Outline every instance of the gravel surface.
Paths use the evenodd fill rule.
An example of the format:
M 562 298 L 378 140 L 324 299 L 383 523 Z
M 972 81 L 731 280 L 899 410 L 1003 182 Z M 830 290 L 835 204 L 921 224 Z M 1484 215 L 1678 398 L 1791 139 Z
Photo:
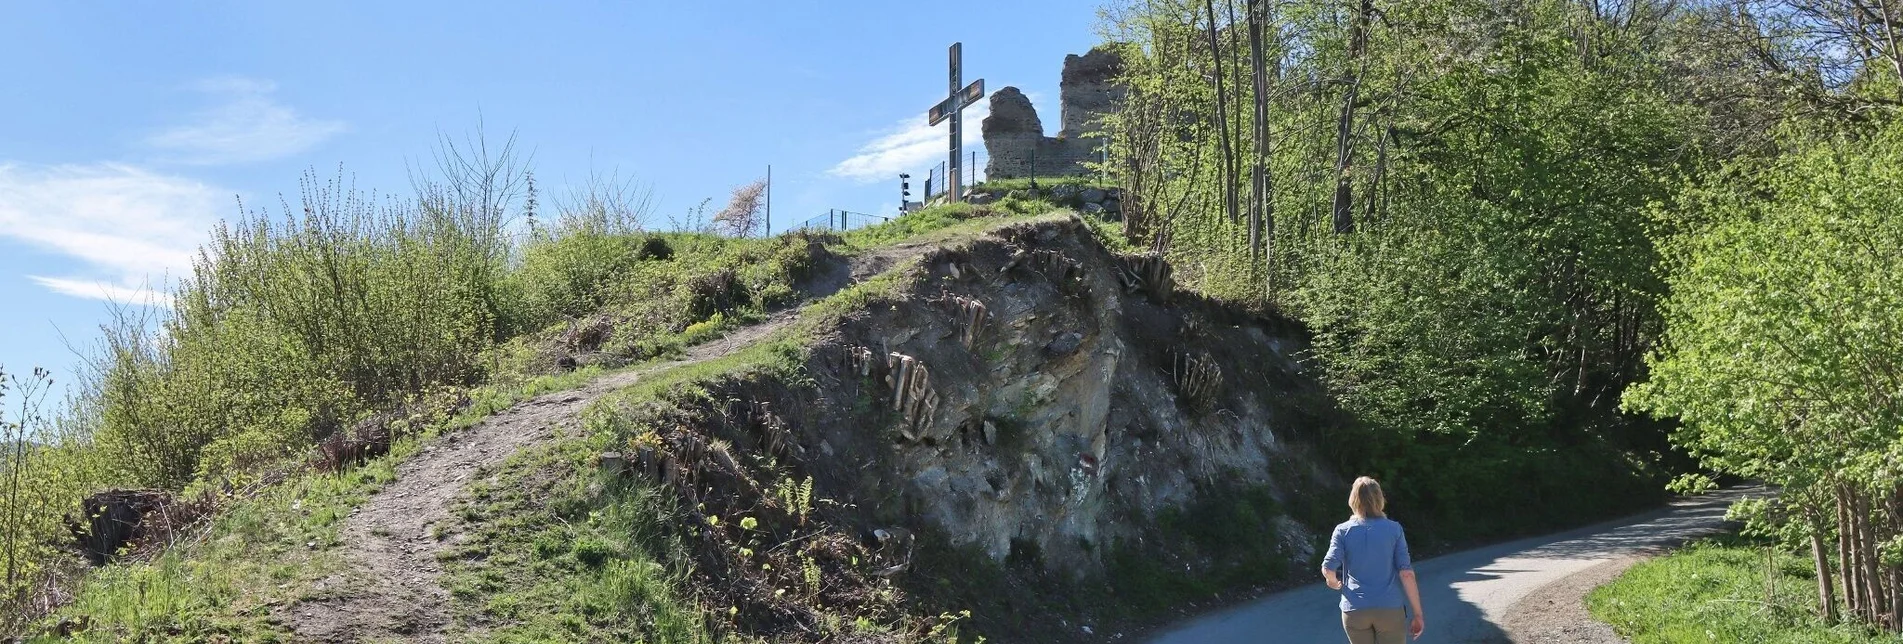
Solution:
M 1678 501 L 1659 511 L 1558 534 L 1499 544 L 1415 562 L 1422 590 L 1427 630 L 1419 643 L 1520 642 L 1619 642 L 1609 629 L 1595 623 L 1578 603 L 1588 589 L 1616 576 L 1624 568 L 1615 564 L 1724 528 L 1723 514 L 1732 501 L 1760 490 L 1731 490 Z M 1149 639 L 1152 644 L 1330 643 L 1347 641 L 1341 630 L 1337 593 L 1323 586 L 1318 572 L 1314 584 L 1180 623 Z
M 1619 636 L 1612 627 L 1591 617 L 1584 603 L 1585 596 L 1593 589 L 1615 579 L 1634 564 L 1647 557 L 1639 555 L 1619 557 L 1593 566 L 1541 587 L 1512 606 L 1500 622 L 1507 641 L 1522 644 L 1627 644 L 1627 640 Z

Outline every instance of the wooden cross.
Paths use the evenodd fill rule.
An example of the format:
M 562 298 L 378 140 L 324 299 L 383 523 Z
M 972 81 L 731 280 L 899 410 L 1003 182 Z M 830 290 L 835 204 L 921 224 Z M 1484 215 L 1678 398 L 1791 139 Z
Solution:
M 950 119 L 950 155 L 946 179 L 948 202 L 962 201 L 960 158 L 962 154 L 962 110 L 982 98 L 985 92 L 983 79 L 974 80 L 970 85 L 962 85 L 962 69 L 961 43 L 953 43 L 950 47 L 949 81 L 950 95 L 928 111 L 928 125 L 934 126 L 946 119 Z

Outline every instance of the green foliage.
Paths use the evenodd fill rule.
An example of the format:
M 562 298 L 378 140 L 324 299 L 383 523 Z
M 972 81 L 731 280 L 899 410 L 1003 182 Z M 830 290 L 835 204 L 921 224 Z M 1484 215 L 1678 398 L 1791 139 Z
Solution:
M 1895 399 L 1903 384 L 1903 252 L 1903 126 L 1892 123 L 1875 132 L 1796 142 L 1793 151 L 1768 162 L 1740 162 L 1678 200 L 1668 223 L 1677 225 L 1667 268 L 1672 294 L 1665 306 L 1668 342 L 1648 358 L 1653 378 L 1629 390 L 1624 401 L 1632 407 L 1683 422 L 1672 438 L 1716 472 L 1761 480 L 1780 489 L 1779 499 L 1733 509 L 1752 534 L 1773 537 L 1783 547 L 1819 548 L 1847 586 L 1895 587 L 1896 546 L 1903 538 L 1893 501 L 1902 489 L 1895 464 L 1903 457 L 1903 411 Z M 1875 621 L 1879 611 L 1860 593 L 1844 592 L 1845 610 Z
M 1654 377 L 1627 394 L 1629 406 L 1678 418 L 1685 424 L 1676 437 L 1716 470 L 1798 488 L 1844 477 L 1876 485 L 1894 485 L 1894 477 L 1881 463 L 1894 462 L 1903 421 L 1892 397 L 1903 388 L 1903 272 L 1896 258 L 1903 252 L 1903 127 L 1893 126 L 1871 136 L 1830 140 L 1760 167 L 1740 167 L 1708 187 L 1688 194 L 1673 214 L 1688 227 L 1671 245 L 1670 280 L 1674 291 L 1666 306 L 1670 343 L 1649 360 Z
M 1760 642 L 1769 644 L 1884 643 L 1903 642 L 1903 637 L 1872 632 L 1858 625 L 1826 625 L 1805 607 L 1815 602 L 1815 570 L 1808 560 L 1769 543 L 1732 537 L 1693 543 L 1677 553 L 1636 564 L 1616 581 L 1594 590 L 1586 599 L 1592 614 L 1638 644 L 1682 644 L 1714 642 Z
M 1203 2 L 1153 2 L 1117 15 L 1109 26 L 1127 61 L 1128 107 L 1108 119 L 1112 173 L 1124 186 L 1125 237 L 1168 254 L 1180 283 L 1213 296 L 1281 310 L 1314 331 L 1314 361 L 1356 427 L 1337 435 L 1331 450 L 1340 471 L 1383 476 L 1422 534 L 1453 540 L 1505 534 L 1616 513 L 1660 497 L 1659 453 L 1667 451 L 1659 425 L 1621 413 L 1616 404 L 1623 387 L 1642 377 L 1641 357 L 1657 339 L 1659 283 L 1647 205 L 1667 198 L 1700 163 L 1701 115 L 1670 94 L 1666 53 L 1609 29 L 1585 44 L 1579 26 L 1597 20 L 1572 3 L 1403 2 L 1382 4 L 1364 35 L 1355 35 L 1354 4 L 1311 2 L 1274 5 L 1268 56 L 1284 61 L 1268 83 L 1264 198 L 1232 218 L 1224 202 L 1232 193 L 1249 202 L 1249 154 L 1223 151 L 1247 148 L 1255 90 L 1237 40 L 1219 39 L 1220 58 L 1209 52 Z M 1217 20 L 1247 14 L 1243 2 L 1216 3 Z M 1219 120 L 1214 76 L 1226 78 L 1227 109 Z M 1251 246 L 1248 219 L 1262 212 L 1263 241 Z M 1540 512 L 1500 514 L 1501 502 Z
M 497 338 L 496 312 L 506 307 L 495 284 L 509 251 L 488 217 L 445 206 L 385 201 L 307 177 L 300 209 L 280 215 L 251 212 L 218 229 L 174 298 L 171 315 L 155 325 L 131 319 L 109 329 L 89 384 L 100 413 L 94 439 L 129 484 L 177 489 L 197 478 L 221 480 L 259 465 L 291 457 L 370 410 L 394 405 L 408 395 L 441 385 L 472 385 L 484 376 L 479 357 Z
M 965 203 L 955 203 L 934 206 L 910 212 L 886 222 L 850 231 L 842 235 L 847 242 L 859 247 L 874 247 L 889 244 L 929 232 L 936 231 L 984 214 L 984 209 Z
M 1159 615 L 1183 605 L 1207 600 L 1234 589 L 1255 586 L 1287 578 L 1294 563 L 1282 546 L 1281 526 L 1273 520 L 1287 513 L 1267 488 L 1239 488 L 1223 486 L 1200 491 L 1195 501 L 1184 507 L 1166 509 L 1158 514 L 1153 546 L 1122 542 L 1111 548 L 1106 564 L 1116 589 L 1112 592 L 1116 605 L 1147 615 Z M 1178 562 L 1196 562 L 1194 570 Z
M 665 261 L 672 256 L 669 241 L 663 235 L 644 235 L 616 232 L 585 224 L 537 235 L 524 245 L 518 267 L 505 281 L 505 287 L 520 294 L 521 301 L 511 328 L 523 331 L 554 320 L 585 315 L 598 311 L 607 304 L 615 286 L 643 261 Z
M 89 463 L 67 457 L 70 450 L 59 428 L 45 414 L 43 402 L 53 382 L 49 372 L 38 368 L 27 374 L 10 372 L 0 365 L 0 633 L 18 632 L 45 610 L 36 597 L 42 589 L 69 573 L 73 563 L 62 566 L 56 540 L 63 531 L 63 514 L 67 511 L 68 491 L 84 485 L 96 475 L 86 470 Z
M 606 277 L 593 287 L 585 305 L 535 320 L 538 326 L 582 314 L 605 314 L 617 319 L 617 333 L 678 332 L 688 325 L 716 314 L 732 315 L 742 312 L 759 312 L 790 305 L 798 298 L 792 286 L 809 275 L 818 259 L 813 252 L 822 241 L 800 233 L 765 239 L 726 238 L 711 235 L 674 233 L 664 237 L 672 251 L 668 259 L 639 260 L 625 266 L 616 266 L 614 258 L 589 255 L 579 261 L 608 265 L 597 267 Z M 531 301 L 541 297 L 537 286 L 524 287 Z M 534 286 L 542 283 L 534 274 L 525 272 L 521 278 Z M 637 239 L 624 238 L 631 250 L 640 245 Z

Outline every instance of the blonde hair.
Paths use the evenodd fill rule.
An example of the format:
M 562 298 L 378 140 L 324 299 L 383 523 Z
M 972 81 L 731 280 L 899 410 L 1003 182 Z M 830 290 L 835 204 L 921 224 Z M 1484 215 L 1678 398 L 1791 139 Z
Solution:
M 1362 476 L 1356 479 L 1352 486 L 1348 502 L 1355 515 L 1366 518 L 1371 517 L 1383 517 L 1385 508 L 1385 498 L 1379 483 L 1371 477 Z

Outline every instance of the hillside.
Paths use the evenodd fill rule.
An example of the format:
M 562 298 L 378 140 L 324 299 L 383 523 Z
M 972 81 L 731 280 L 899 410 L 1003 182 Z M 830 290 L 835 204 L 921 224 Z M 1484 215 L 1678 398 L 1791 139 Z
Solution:
M 1111 628 L 1188 600 L 1272 582 L 1313 556 L 1315 530 L 1289 514 L 1331 478 L 1302 445 L 1318 429 L 1321 398 L 1288 354 L 1300 345 L 1283 327 L 1175 292 L 1153 259 L 1111 254 L 1078 219 L 1047 217 L 933 248 L 847 296 L 809 313 L 782 353 L 653 401 L 629 395 L 602 408 L 639 486 L 656 483 L 687 511 L 680 520 L 699 580 L 743 632 L 799 641 L 838 636 L 833 625 L 863 615 L 972 611 L 971 629 L 996 641 L 1088 640 L 1084 627 Z
M 647 350 L 623 337 L 613 308 L 519 338 L 497 355 L 524 370 L 457 396 L 419 399 L 339 433 L 340 447 L 322 449 L 316 471 L 269 474 L 231 501 L 152 498 L 124 561 L 98 570 L 39 632 L 93 639 L 499 640 L 634 637 L 670 641 L 918 641 L 964 632 L 1000 641 L 1088 640 L 1091 630 L 1136 627 L 1183 603 L 1269 584 L 1315 555 L 1316 493 L 1335 478 L 1307 446 L 1329 422 L 1327 398 L 1294 359 L 1303 343 L 1292 324 L 1218 304 L 1176 289 L 1160 258 L 1112 251 L 1085 219 L 1062 213 L 1031 217 L 968 208 L 925 212 L 844 238 L 804 235 L 774 245 L 805 254 L 783 260 L 796 305 L 749 314 L 722 304 L 670 341 L 683 348 Z

